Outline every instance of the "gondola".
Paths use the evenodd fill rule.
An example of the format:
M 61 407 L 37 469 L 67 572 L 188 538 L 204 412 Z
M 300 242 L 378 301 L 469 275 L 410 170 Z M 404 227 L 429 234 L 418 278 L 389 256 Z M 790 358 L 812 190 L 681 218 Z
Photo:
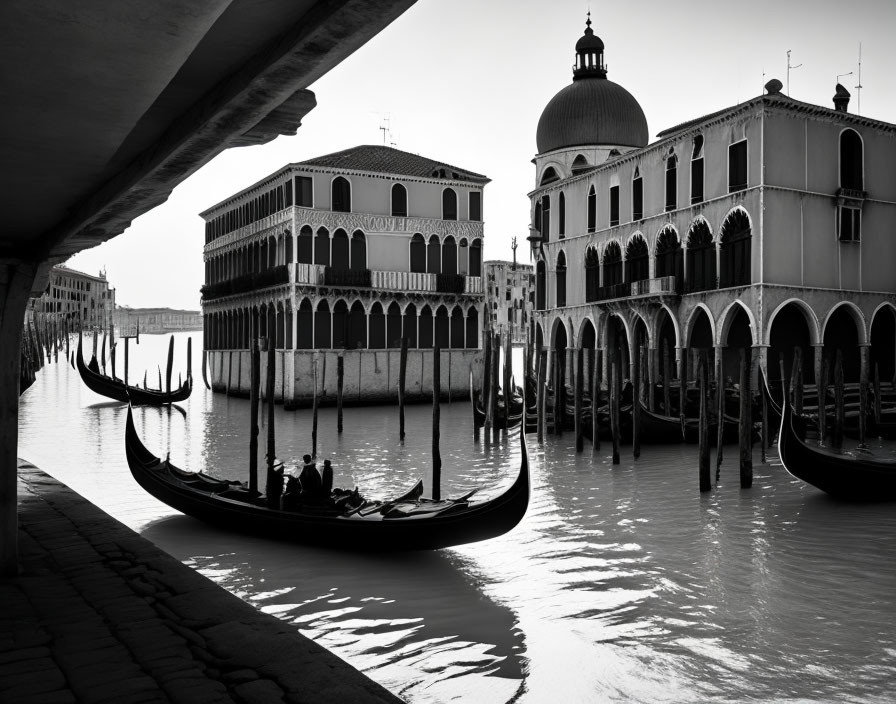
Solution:
M 178 511 L 224 528 L 257 534 L 267 537 L 340 549 L 385 551 L 437 549 L 489 539 L 504 534 L 516 526 L 527 510 L 530 492 L 528 454 L 524 430 L 520 431 L 521 459 L 519 473 L 512 485 L 499 496 L 480 502 L 470 500 L 471 493 L 457 499 L 433 501 L 420 498 L 423 482 L 418 483 L 411 491 L 391 501 L 366 502 L 352 509 L 338 509 L 332 506 L 304 506 L 295 511 L 267 508 L 263 496 L 254 495 L 238 482 L 215 479 L 202 473 L 187 472 L 152 454 L 142 443 L 135 429 L 132 411 L 129 406 L 126 427 L 125 447 L 128 464 L 133 477 L 151 495 Z
M 125 384 L 123 380 L 113 378 L 101 373 L 94 356 L 89 364 L 85 364 L 82 355 L 82 340 L 79 336 L 78 347 L 75 356 L 76 367 L 86 386 L 96 393 L 123 402 L 129 402 L 134 405 L 143 405 L 160 406 L 186 400 L 190 396 L 192 389 L 192 376 L 188 374 L 187 378 L 179 387 L 168 392 L 160 390 L 147 389 L 132 385 Z
M 785 393 L 781 410 L 781 421 L 778 448 L 780 459 L 786 470 L 793 476 L 839 499 L 854 501 L 883 501 L 896 500 L 896 460 L 877 458 L 865 453 L 845 454 L 810 444 L 803 439 L 805 419 L 795 416 Z

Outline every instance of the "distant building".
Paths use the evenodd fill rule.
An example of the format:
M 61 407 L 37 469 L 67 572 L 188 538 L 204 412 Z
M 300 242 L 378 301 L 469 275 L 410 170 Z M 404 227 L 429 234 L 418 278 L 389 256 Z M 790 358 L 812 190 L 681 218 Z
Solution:
M 51 269 L 49 284 L 44 294 L 31 300 L 26 313 L 26 320 L 42 319 L 51 322 L 68 320 L 73 327 L 79 323 L 85 329 L 107 327 L 111 321 L 115 305 L 115 289 L 109 286 L 105 272 L 101 272 L 96 276 L 71 269 L 62 265 L 57 265 Z
M 482 304 L 483 189 L 489 178 L 437 161 L 384 146 L 361 146 L 287 166 L 200 214 L 205 220 L 205 283 L 202 302 L 205 338 L 214 389 L 244 393 L 249 385 L 248 349 L 252 336 L 268 338 L 278 351 L 277 391 L 287 404 L 302 405 L 312 397 L 313 360 L 317 360 L 327 398 L 335 398 L 337 357 L 344 357 L 346 401 L 359 403 L 395 399 L 397 392 L 400 339 L 407 336 L 410 348 L 406 387 L 409 398 L 428 398 L 432 392 L 432 345 L 441 347 L 441 387 L 444 393 L 468 394 L 470 368 L 478 375 L 479 365 L 473 363 L 480 348 L 480 311 Z
M 137 330 L 139 324 L 139 332 L 149 334 L 196 330 L 202 330 L 202 315 L 200 311 L 182 310 L 166 308 L 140 308 L 118 307 L 114 313 L 115 328 L 123 334 L 134 334 Z
M 896 125 L 848 112 L 849 93 L 838 84 L 831 108 L 805 103 L 782 94 L 780 80 L 769 81 L 764 94 L 663 131 L 650 144 L 643 110 L 625 89 L 607 79 L 603 43 L 590 29 L 578 40 L 573 80 L 546 105 L 538 124 L 535 187 L 529 194 L 531 209 L 530 241 L 536 268 L 536 345 L 547 347 L 567 370 L 572 348 L 596 349 L 618 362 L 627 376 L 644 348 L 651 380 L 660 376 L 666 354 L 673 359 L 673 374 L 694 380 L 693 352 L 704 350 L 725 376 L 737 377 L 740 349 L 747 348 L 774 380 L 790 374 L 795 347 L 802 349 L 805 382 L 813 384 L 841 353 L 846 381 L 867 380 L 875 366 L 884 381 L 896 376 Z
M 512 345 L 525 345 L 528 339 L 529 324 L 534 298 L 534 280 L 533 265 L 505 261 L 490 260 L 485 262 L 486 279 L 485 286 L 485 304 L 487 325 L 495 332 L 511 335 Z

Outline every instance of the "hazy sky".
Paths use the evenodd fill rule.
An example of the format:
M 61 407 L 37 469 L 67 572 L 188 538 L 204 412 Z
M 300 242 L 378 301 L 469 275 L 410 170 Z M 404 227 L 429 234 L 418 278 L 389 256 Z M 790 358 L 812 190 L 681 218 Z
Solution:
M 485 259 L 509 259 L 511 237 L 519 238 L 518 259 L 527 260 L 528 192 L 534 188 L 535 131 L 539 116 L 550 98 L 571 82 L 575 44 L 584 30 L 585 14 L 591 8 L 594 32 L 604 40 L 608 77 L 628 89 L 643 106 L 652 141 L 660 130 L 762 94 L 764 82 L 777 77 L 787 86 L 787 50 L 791 55 L 790 93 L 795 99 L 831 107 L 837 74 L 854 73 L 839 80 L 854 95 L 848 110 L 896 124 L 896 0 L 774 0 L 729 3 L 722 0 L 595 2 L 573 0 L 419 0 L 403 16 L 312 86 L 319 104 L 306 117 L 296 136 L 279 138 L 266 145 L 227 150 L 178 187 L 167 202 L 138 219 L 120 237 L 70 259 L 69 266 L 92 274 L 104 267 L 121 305 L 199 309 L 203 274 L 204 224 L 198 213 L 287 164 L 362 144 L 383 144 L 387 118 L 392 134 L 385 139 L 397 147 L 489 176 L 484 199 Z M 862 46 L 861 92 L 856 91 L 860 42 Z

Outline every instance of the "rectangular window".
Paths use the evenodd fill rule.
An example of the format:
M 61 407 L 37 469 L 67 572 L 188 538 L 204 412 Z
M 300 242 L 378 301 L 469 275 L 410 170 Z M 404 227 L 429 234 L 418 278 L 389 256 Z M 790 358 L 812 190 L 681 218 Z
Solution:
M 695 204 L 703 202 L 704 198 L 704 161 L 702 157 L 692 160 L 691 165 L 691 204 Z
M 839 206 L 839 217 L 838 234 L 840 242 L 860 242 L 861 214 L 861 209 L 845 206 Z
M 619 185 L 610 186 L 609 194 L 610 226 L 614 226 L 619 224 Z
M 312 178 L 297 176 L 295 180 L 296 206 L 311 208 L 313 207 L 312 184 Z
M 669 211 L 677 209 L 677 166 L 674 157 L 667 160 L 666 179 L 666 195 L 665 210 Z
M 729 146 L 728 183 L 728 188 L 729 192 L 733 192 L 747 188 L 747 140 L 742 140 Z
M 474 221 L 482 221 L 482 196 L 481 192 L 475 191 L 471 191 L 469 194 L 469 220 Z
M 643 179 L 639 177 L 632 180 L 632 221 L 640 221 L 643 217 Z

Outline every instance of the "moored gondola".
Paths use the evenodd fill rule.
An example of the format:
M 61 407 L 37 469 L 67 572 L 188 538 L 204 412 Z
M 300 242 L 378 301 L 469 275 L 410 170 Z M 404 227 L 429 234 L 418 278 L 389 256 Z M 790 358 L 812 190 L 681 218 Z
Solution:
M 147 492 L 178 511 L 221 527 L 278 539 L 342 549 L 387 551 L 421 549 L 436 549 L 485 540 L 504 534 L 516 526 L 527 510 L 530 490 L 528 456 L 524 430 L 520 431 L 521 457 L 519 473 L 511 486 L 498 496 L 480 502 L 470 501 L 470 493 L 458 499 L 431 501 L 420 498 L 422 483 L 407 493 L 391 501 L 366 502 L 353 508 L 338 508 L 331 504 L 301 506 L 295 510 L 268 509 L 262 496 L 253 495 L 239 482 L 214 479 L 202 473 L 187 472 L 152 454 L 142 443 L 135 429 L 132 410 L 128 407 L 125 446 L 128 464 L 133 477 Z
M 79 335 L 78 347 L 75 356 L 75 363 L 80 375 L 86 386 L 96 393 L 123 402 L 129 402 L 134 405 L 143 405 L 160 406 L 186 400 L 191 394 L 193 382 L 192 377 L 189 373 L 187 378 L 179 387 L 168 392 L 161 390 L 154 390 L 126 384 L 123 380 L 110 377 L 101 373 L 94 357 L 88 365 L 84 363 L 82 352 L 82 340 Z
M 855 501 L 883 501 L 896 500 L 896 460 L 875 457 L 869 453 L 858 451 L 854 454 L 841 453 L 819 446 L 815 446 L 804 439 L 805 420 L 795 415 L 785 393 L 783 399 L 778 447 L 779 455 L 786 470 L 795 477 L 839 499 Z

